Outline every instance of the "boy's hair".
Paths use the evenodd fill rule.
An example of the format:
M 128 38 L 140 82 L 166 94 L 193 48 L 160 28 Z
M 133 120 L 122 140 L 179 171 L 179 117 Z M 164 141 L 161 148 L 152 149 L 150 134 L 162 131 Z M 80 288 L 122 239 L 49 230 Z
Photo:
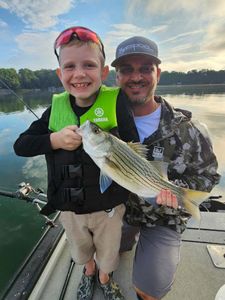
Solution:
M 99 45 L 95 43 L 90 40 L 91 41 L 84 41 L 80 40 L 75 36 L 73 36 L 69 42 L 67 44 L 63 44 L 59 49 L 59 65 L 60 63 L 60 58 L 61 50 L 66 47 L 69 47 L 74 45 L 78 47 L 80 47 L 86 44 L 87 45 L 93 48 L 97 48 L 99 51 L 99 55 L 102 66 L 103 68 L 105 64 L 105 59 L 101 50 L 99 47 Z

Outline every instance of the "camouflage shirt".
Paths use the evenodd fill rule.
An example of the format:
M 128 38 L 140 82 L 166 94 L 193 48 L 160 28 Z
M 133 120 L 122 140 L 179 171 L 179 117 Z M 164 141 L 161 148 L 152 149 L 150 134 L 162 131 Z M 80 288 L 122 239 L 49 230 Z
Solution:
M 155 100 L 161 104 L 161 115 L 158 130 L 144 140 L 144 144 L 148 145 L 149 150 L 148 155 L 148 160 L 160 160 L 168 162 L 168 179 L 177 185 L 192 189 L 206 191 L 210 192 L 215 185 L 219 183 L 220 176 L 217 172 L 218 163 L 211 144 L 205 125 L 192 121 L 190 112 L 179 109 L 175 109 L 161 97 L 155 97 Z M 131 194 L 127 202 L 127 209 L 125 218 L 128 223 L 134 225 L 140 225 L 153 226 L 156 224 L 168 226 L 180 233 L 185 229 L 187 221 L 190 216 L 184 209 L 174 209 L 164 206 L 154 207 L 137 197 L 137 195 Z

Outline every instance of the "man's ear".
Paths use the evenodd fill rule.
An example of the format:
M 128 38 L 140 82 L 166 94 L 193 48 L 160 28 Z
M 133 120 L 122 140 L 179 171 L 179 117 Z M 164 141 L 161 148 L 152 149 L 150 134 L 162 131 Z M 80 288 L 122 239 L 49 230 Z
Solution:
M 101 77 L 102 81 L 106 80 L 107 77 L 109 73 L 109 66 L 107 65 L 105 66 L 104 66 L 102 70 L 102 74 Z
M 159 82 L 161 73 L 161 69 L 157 67 L 157 84 Z
M 56 69 L 56 73 L 58 77 L 60 80 L 61 82 L 62 80 L 62 75 L 61 70 L 62 69 L 58 68 Z

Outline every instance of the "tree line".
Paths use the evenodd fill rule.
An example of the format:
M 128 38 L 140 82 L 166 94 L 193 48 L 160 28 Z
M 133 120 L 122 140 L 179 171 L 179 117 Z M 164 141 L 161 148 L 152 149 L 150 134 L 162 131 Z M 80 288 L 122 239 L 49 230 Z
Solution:
M 0 68 L 0 88 L 5 88 L 5 87 L 1 80 L 8 85 L 11 89 L 48 89 L 53 87 L 58 88 L 62 87 L 62 85 L 56 74 L 56 70 L 43 69 L 34 71 L 26 68 L 18 70 L 18 72 L 13 68 Z M 225 84 L 225 70 L 216 71 L 212 70 L 204 69 L 199 71 L 197 70 L 193 70 L 186 72 L 178 72 L 174 71 L 170 72 L 166 71 L 162 72 L 160 80 L 159 85 L 181 85 L 204 84 Z M 114 70 L 111 70 L 106 81 L 105 79 L 104 84 L 108 86 L 116 86 L 116 74 Z

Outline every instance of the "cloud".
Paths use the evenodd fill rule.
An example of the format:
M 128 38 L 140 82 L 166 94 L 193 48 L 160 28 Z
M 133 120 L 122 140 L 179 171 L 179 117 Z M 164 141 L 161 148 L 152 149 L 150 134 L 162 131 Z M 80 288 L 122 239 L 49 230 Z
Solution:
M 150 28 L 146 28 L 140 27 L 130 23 L 122 23 L 118 24 L 113 24 L 112 26 L 113 30 L 112 30 L 107 33 L 107 37 L 108 39 L 112 38 L 116 38 L 118 43 L 118 40 L 122 40 L 127 38 L 130 36 L 139 35 L 143 35 L 147 36 L 153 34 L 151 33 L 161 32 L 165 31 L 167 29 L 167 25 L 163 25 L 155 26 Z
M 2 20 L 0 18 L 0 28 L 2 29 L 8 27 L 8 24 Z
M 44 158 L 44 156 L 37 156 L 35 157 L 29 158 L 27 159 L 25 164 L 22 168 L 22 172 L 25 177 L 30 179 L 31 178 L 35 178 L 42 179 L 44 176 L 44 181 L 46 177 L 46 162 Z
M 199 0 L 197 4 L 196 1 L 176 0 L 170 1 L 172 0 L 133 0 L 131 1 L 127 0 L 127 13 L 131 16 L 136 16 L 138 11 L 142 13 L 141 17 L 148 15 L 159 15 L 157 14 L 169 16 L 172 12 L 174 18 L 178 18 L 181 16 L 176 13 L 194 13 L 195 15 L 202 16 L 216 15 L 217 16 L 224 16 L 225 3 L 221 2 L 221 0 L 213 0 L 215 1 L 207 0 Z
M 177 41 L 183 38 L 192 37 L 192 36 L 203 32 L 202 28 L 201 30 L 195 30 L 190 32 L 186 32 L 178 34 L 160 42 L 160 44 L 163 44 L 171 42 Z
M 202 49 L 206 50 L 214 54 L 219 52 L 220 54 L 224 53 L 225 49 L 225 38 L 224 33 L 225 27 L 225 23 L 224 19 L 213 23 L 210 23 L 206 29 L 206 33 L 203 39 L 202 44 Z
M 225 13 L 225 4 L 218 0 L 213 1 L 207 0 L 199 0 L 197 5 L 195 1 L 177 0 L 172 1 L 168 0 L 135 0 L 129 1 L 127 0 L 125 10 L 127 23 L 114 24 L 111 31 L 109 31 L 105 40 L 107 58 L 110 63 L 114 58 L 116 47 L 120 42 L 131 36 L 140 35 L 148 37 L 156 42 L 159 47 L 159 54 L 162 61 L 162 66 L 163 70 L 173 71 L 172 70 L 185 72 L 194 69 L 200 70 L 203 69 L 211 69 L 220 70 L 225 68 L 225 37 L 224 33 L 225 25 L 224 17 Z
M 0 132 L 0 141 L 4 141 L 4 143 L 1 143 L 0 154 L 3 155 L 8 155 L 8 145 L 11 141 L 11 129 L 9 128 L 3 128 Z
M 109 31 L 104 39 L 104 43 L 106 51 L 107 63 L 107 64 L 111 65 L 110 64 L 114 59 L 115 54 L 117 45 L 124 40 L 130 37 L 135 36 L 142 36 L 151 37 L 152 34 L 155 33 L 166 31 L 167 27 L 166 25 L 152 26 L 154 27 L 149 28 L 145 28 L 129 23 L 117 23 L 119 24 L 114 24 L 110 27 L 113 29 Z
M 14 65 L 15 69 L 23 68 L 27 68 L 35 70 L 44 68 L 47 69 L 51 68 L 54 69 L 57 67 L 57 61 L 53 49 L 54 41 L 59 32 L 50 31 L 52 32 L 43 32 L 39 33 L 31 32 L 26 32 L 19 35 L 15 38 L 17 45 L 17 51 L 11 60 Z
M 46 0 L 41 0 L 37 1 L 25 0 L 22 1 L 18 0 L 10 0 L 6 1 L 0 1 L 0 5 L 3 8 L 8 9 L 11 13 L 15 13 L 26 25 L 30 29 L 45 29 L 53 26 L 58 23 L 58 16 L 68 12 L 73 6 L 75 0 L 63 0 L 65 1 L 57 0 L 52 1 Z
M 9 8 L 7 3 L 4 1 L 2 1 L 0 0 L 0 8 L 7 9 Z

